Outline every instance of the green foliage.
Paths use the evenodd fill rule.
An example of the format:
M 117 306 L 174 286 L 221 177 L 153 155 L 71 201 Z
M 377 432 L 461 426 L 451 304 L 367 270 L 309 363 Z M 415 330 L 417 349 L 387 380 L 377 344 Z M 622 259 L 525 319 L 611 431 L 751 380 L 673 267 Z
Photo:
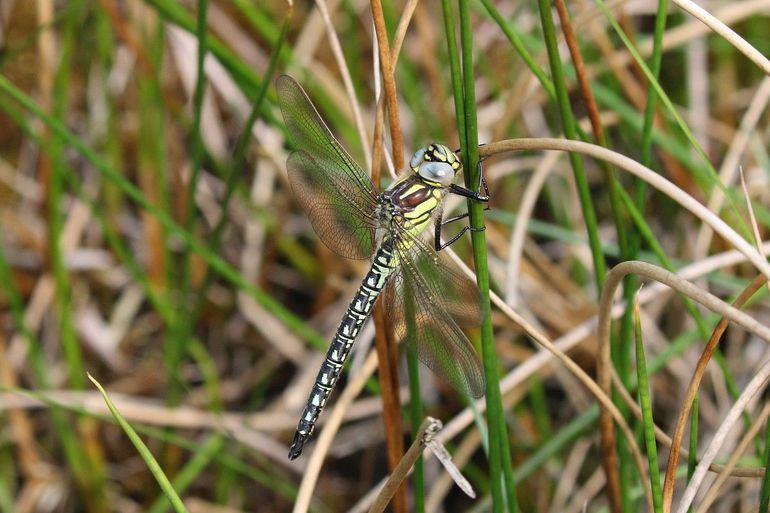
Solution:
M 50 482 L 62 483 L 56 509 L 106 513 L 128 504 L 141 511 L 185 510 L 220 506 L 247 511 L 288 511 L 308 470 L 284 462 L 286 448 L 317 360 L 365 268 L 325 250 L 293 199 L 285 177 L 286 131 L 275 103 L 274 76 L 287 72 L 305 87 L 330 128 L 357 161 L 372 143 L 376 96 L 384 86 L 376 79 L 371 10 L 352 1 L 339 2 L 330 18 L 345 60 L 337 62 L 316 5 L 280 2 L 147 0 L 143 2 L 54 2 L 52 13 L 32 2 L 16 2 L 0 14 L 0 385 L 9 398 L 0 458 L 0 510 L 12 510 L 42 480 L 34 469 L 50 469 Z M 730 248 L 709 237 L 686 209 L 621 171 L 574 153 L 559 158 L 540 189 L 529 191 L 535 171 L 549 161 L 541 151 L 497 155 L 479 164 L 479 145 L 516 137 L 556 137 L 592 142 L 636 159 L 705 204 L 725 195 L 715 213 L 753 242 L 746 204 L 751 200 L 762 238 L 768 233 L 766 101 L 760 101 L 765 75 L 724 37 L 700 32 L 700 23 L 665 0 L 648 4 L 646 15 L 598 4 L 566 4 L 585 74 L 565 50 L 565 24 L 550 2 L 443 1 L 418 3 L 394 72 L 406 152 L 435 138 L 461 148 L 467 188 L 477 189 L 482 167 L 491 189 L 490 211 L 478 202 L 447 202 L 445 217 L 468 212 L 472 233 L 451 247 L 474 267 L 482 295 L 483 324 L 468 338 L 479 342 L 487 381 L 486 410 L 469 407 L 439 381 L 426 379 L 412 354 L 409 360 L 410 401 L 403 412 L 415 429 L 424 415 L 436 416 L 453 428 L 447 445 L 482 497 L 475 503 L 446 494 L 431 457 L 420 461 L 407 492 L 417 512 L 441 503 L 447 512 L 482 507 L 498 511 L 578 511 L 584 497 L 591 512 L 608 506 L 606 490 L 587 494 L 602 468 L 595 399 L 560 364 L 546 361 L 523 329 L 494 303 L 496 293 L 519 283 L 509 305 L 554 341 L 583 340 L 568 355 L 591 373 L 596 357 L 590 330 L 577 332 L 596 315 L 597 296 L 608 269 L 619 260 L 642 259 L 676 271 Z M 644 340 L 629 308 L 612 335 L 618 381 L 641 402 L 641 420 L 617 393 L 613 398 L 648 453 L 645 474 L 632 463 L 629 440 L 619 440 L 621 499 L 630 512 L 646 509 L 644 489 L 652 492 L 655 512 L 664 510 L 660 485 L 668 448 L 654 437 L 654 421 L 670 435 L 694 361 L 718 320 L 685 297 L 670 295 L 641 306 Z M 361 401 L 336 438 L 309 504 L 310 511 L 346 511 L 386 474 L 380 413 L 371 396 Z M 687 477 L 682 465 L 677 491 L 692 476 L 697 457 L 728 403 L 741 393 L 765 347 L 736 329 L 727 350 L 713 353 L 717 366 L 692 409 Z M 729 301 L 756 273 L 735 261 L 708 269 L 700 284 Z M 730 26 L 766 56 L 768 18 L 743 1 L 731 4 L 746 9 Z M 741 493 L 768 512 L 770 477 L 743 479 Z M 364 117 L 366 138 L 360 139 L 340 73 L 346 66 Z M 745 461 L 766 466 L 770 460 L 770 429 L 750 446 Z M 391 45 L 406 4 L 387 0 L 382 5 Z M 730 150 L 738 150 L 750 193 L 746 199 L 732 169 L 721 169 Z M 108 419 L 85 373 L 98 377 L 110 396 L 96 383 L 114 417 Z M 603 137 L 586 122 L 591 97 L 600 111 Z M 745 311 L 758 318 L 768 315 L 766 291 Z M 524 247 L 510 244 L 516 223 L 526 223 Z M 705 58 L 687 46 L 696 36 L 705 43 Z M 639 286 L 629 276 L 623 296 L 629 302 Z M 526 194 L 535 194 L 533 212 L 520 212 Z M 759 109 L 754 126 L 745 126 L 746 110 Z M 747 431 L 757 412 L 746 409 L 742 428 Z M 712 510 L 729 511 L 730 492 Z M 687 74 L 700 65 L 706 85 Z M 371 378 L 366 394 L 378 395 L 377 378 Z M 706 115 L 707 127 L 693 124 L 694 114 Z M 520 268 L 512 268 L 513 255 L 524 255 Z

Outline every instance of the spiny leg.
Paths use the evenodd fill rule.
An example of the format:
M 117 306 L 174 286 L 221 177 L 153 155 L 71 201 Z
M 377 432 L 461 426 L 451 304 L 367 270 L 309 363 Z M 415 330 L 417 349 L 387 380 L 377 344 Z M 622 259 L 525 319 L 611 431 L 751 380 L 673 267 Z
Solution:
M 476 228 L 466 225 L 454 236 L 448 241 L 442 244 L 441 241 L 441 231 L 442 227 L 450 223 L 467 218 L 470 214 L 466 212 L 462 214 L 457 215 L 444 219 L 440 216 L 438 217 L 434 227 L 434 247 L 437 251 L 441 251 L 455 242 L 467 231 L 484 231 L 486 227 Z M 466 197 L 487 203 L 489 199 L 489 189 L 483 173 L 482 159 L 478 164 L 479 168 L 480 182 L 484 191 L 483 195 L 460 186 L 454 186 L 450 187 L 450 192 L 465 197 Z M 488 202 L 484 208 L 485 211 L 490 209 Z

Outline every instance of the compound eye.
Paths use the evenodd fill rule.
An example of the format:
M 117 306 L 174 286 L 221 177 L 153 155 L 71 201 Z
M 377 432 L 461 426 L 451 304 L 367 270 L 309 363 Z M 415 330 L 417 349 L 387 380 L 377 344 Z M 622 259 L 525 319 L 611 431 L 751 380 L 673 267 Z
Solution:
M 423 162 L 419 169 L 419 175 L 423 178 L 430 181 L 438 183 L 445 186 L 451 185 L 454 179 L 455 173 L 451 165 L 445 162 L 437 162 Z
M 426 148 L 422 148 L 417 151 L 414 154 L 411 158 L 410 163 L 411 168 L 416 170 L 420 165 L 423 161 L 426 150 Z

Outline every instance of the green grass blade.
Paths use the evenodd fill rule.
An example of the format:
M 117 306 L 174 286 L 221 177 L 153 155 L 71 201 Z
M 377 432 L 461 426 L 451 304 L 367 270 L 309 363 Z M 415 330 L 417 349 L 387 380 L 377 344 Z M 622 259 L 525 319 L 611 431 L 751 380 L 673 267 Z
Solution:
M 572 112 L 558 48 L 558 41 L 552 16 L 550 3 L 546 0 L 538 0 L 542 28 L 548 54 L 549 62 L 563 129 L 564 133 L 568 139 L 578 140 L 575 118 Z M 606 272 L 606 266 L 602 251 L 596 215 L 593 206 L 583 163 L 579 155 L 570 152 L 569 157 L 572 167 L 582 211 L 589 239 L 589 246 L 591 251 L 597 290 L 600 295 Z
M 188 513 L 184 504 L 151 452 L 131 426 L 119 412 L 100 383 L 89 374 L 87 376 L 97 388 L 101 394 L 109 410 L 121 428 L 133 444 L 158 483 L 174 509 L 178 513 Z
M 484 226 L 484 208 L 481 202 L 468 200 L 468 209 L 472 236 L 471 236 L 477 281 L 481 294 L 481 311 L 482 315 L 481 336 L 482 356 L 486 380 L 486 396 L 490 449 L 489 453 L 493 503 L 493 510 L 500 513 L 507 507 L 508 511 L 518 512 L 518 502 L 514 483 L 511 456 L 500 390 L 498 363 L 491 317 L 490 282 Z M 473 33 L 471 25 L 469 4 L 467 0 L 458 0 L 462 56 L 463 108 L 465 126 L 463 144 L 464 176 L 466 188 L 478 191 L 480 186 L 480 175 L 475 87 L 475 73 L 473 59 Z
M 178 490 L 181 492 L 187 489 L 192 484 L 194 480 L 211 462 L 218 453 L 224 448 L 226 439 L 221 434 L 212 434 L 205 441 L 197 445 L 193 457 L 177 474 L 171 487 L 174 492 Z M 165 496 L 159 497 L 152 506 L 148 509 L 148 513 L 165 513 L 170 505 L 173 506 L 173 502 L 164 488 Z
M 650 64 L 650 71 L 653 77 L 657 80 L 659 75 L 663 52 L 662 45 L 662 40 L 666 25 L 668 6 L 668 0 L 659 0 L 656 14 L 653 38 L 653 46 Z M 654 87 L 648 87 L 646 104 L 644 114 L 644 122 L 642 131 L 640 163 L 650 168 L 652 153 L 652 136 L 656 99 L 656 92 Z M 637 192 L 637 199 L 642 199 L 638 190 Z M 637 185 L 644 184 L 640 180 Z
M 648 461 L 653 502 L 655 513 L 662 513 L 662 494 L 657 449 L 654 430 L 655 426 L 653 416 L 645 354 L 638 303 L 634 307 L 635 344 L 639 400 L 641 409 L 645 443 Z
M 419 375 L 419 363 L 416 354 L 412 351 L 407 351 L 406 355 L 409 380 L 410 399 L 408 410 L 411 427 L 412 437 L 416 435 L 424 416 Z M 415 463 L 413 469 L 412 481 L 413 485 L 413 511 L 416 513 L 424 513 L 426 494 L 424 474 L 424 461 L 421 456 Z

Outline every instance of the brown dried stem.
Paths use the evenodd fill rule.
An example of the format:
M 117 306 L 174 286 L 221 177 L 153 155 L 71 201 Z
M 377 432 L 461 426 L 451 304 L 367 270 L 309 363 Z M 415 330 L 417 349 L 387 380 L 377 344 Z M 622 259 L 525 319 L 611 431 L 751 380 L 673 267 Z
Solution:
M 400 399 L 398 393 L 398 348 L 386 323 L 383 306 L 379 303 L 374 307 L 373 318 L 376 328 L 375 345 L 379 360 L 379 373 L 381 378 L 383 409 L 383 419 L 385 430 L 388 466 L 393 473 L 404 453 L 401 420 Z M 377 41 L 386 105 L 388 114 L 392 145 L 394 166 L 399 169 L 403 166 L 404 158 L 394 74 L 394 58 L 391 54 L 381 2 L 376 0 L 370 2 Z M 379 187 L 380 171 L 380 157 L 382 153 L 380 131 L 376 127 L 375 132 L 374 157 L 372 172 L 375 183 Z M 393 508 L 396 513 L 404 513 L 408 512 L 406 489 L 401 485 L 396 491 L 393 500 Z M 377 122 L 382 118 L 377 115 Z
M 689 416 L 692 404 L 699 387 L 707 366 L 729 322 L 728 318 L 722 318 L 715 328 L 697 363 L 683 400 L 682 408 L 679 414 L 671 444 L 663 487 L 663 513 L 668 513 L 671 508 L 676 477 L 675 473 L 680 452 L 681 443 Z M 733 304 L 736 308 L 740 308 L 765 284 L 767 279 L 762 275 L 758 275 L 742 292 Z

